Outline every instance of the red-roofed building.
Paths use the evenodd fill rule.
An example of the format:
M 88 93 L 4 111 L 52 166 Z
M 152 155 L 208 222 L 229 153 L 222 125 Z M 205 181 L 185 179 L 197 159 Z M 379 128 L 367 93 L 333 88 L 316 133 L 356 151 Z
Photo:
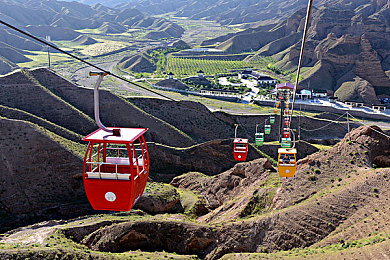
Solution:
M 294 89 L 294 84 L 290 83 L 280 83 L 282 84 L 277 84 L 276 87 L 277 90 L 282 89 L 290 90 L 293 91 Z

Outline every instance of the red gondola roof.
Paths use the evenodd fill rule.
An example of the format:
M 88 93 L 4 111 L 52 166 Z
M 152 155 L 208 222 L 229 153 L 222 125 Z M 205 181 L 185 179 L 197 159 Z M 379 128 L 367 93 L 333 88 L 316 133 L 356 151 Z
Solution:
M 109 133 L 108 133 L 101 129 L 99 129 L 92 133 L 82 139 L 84 141 L 93 141 L 102 143 L 131 143 L 135 141 L 139 137 L 145 133 L 148 129 L 146 128 L 120 128 L 119 127 L 121 136 L 115 136 Z M 117 129 L 119 128 L 114 128 L 110 127 L 107 129 Z
M 234 143 L 248 143 L 248 139 L 239 138 L 235 138 L 234 141 Z

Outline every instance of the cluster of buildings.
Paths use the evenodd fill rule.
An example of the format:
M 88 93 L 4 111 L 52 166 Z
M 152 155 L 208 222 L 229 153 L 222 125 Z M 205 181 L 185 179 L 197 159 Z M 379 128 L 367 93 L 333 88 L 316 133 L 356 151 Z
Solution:
M 266 84 L 271 85 L 276 85 L 277 81 L 277 80 L 269 76 L 256 71 L 254 71 L 251 69 L 246 69 L 240 72 L 239 72 L 238 76 L 241 80 L 241 78 L 245 79 L 247 78 L 251 78 L 255 79 L 258 83 L 258 85 L 262 85 Z
M 296 96 L 297 99 L 306 100 L 312 99 L 325 98 L 331 103 L 335 103 L 338 98 L 330 95 L 331 94 L 324 90 L 314 90 L 302 89 L 297 91 Z M 352 108 L 369 108 L 376 111 L 385 111 L 387 107 L 383 104 L 374 104 L 370 105 L 363 103 L 365 102 L 353 101 L 343 101 L 344 104 Z M 278 84 L 275 89 L 271 90 L 271 95 L 273 99 L 275 99 L 278 91 L 283 90 L 289 91 L 293 91 L 294 89 L 294 84 L 288 83 L 284 83 L 282 84 Z
M 204 72 L 201 70 L 200 69 L 197 73 L 198 78 L 204 78 Z M 166 75 L 168 75 L 168 79 L 174 79 L 174 73 L 170 72 Z
M 297 91 L 296 96 L 297 99 L 307 100 L 317 98 L 327 98 L 329 93 L 325 90 L 302 89 Z M 276 88 L 271 90 L 271 93 L 270 93 L 273 98 L 276 97 L 277 91 L 277 89 L 285 89 L 291 91 L 295 90 L 294 89 L 294 84 L 288 83 L 284 83 L 282 84 L 278 84 Z M 329 99 L 335 100 L 336 98 L 329 97 L 331 98 Z
M 294 84 L 289 83 L 277 84 L 277 80 L 267 75 L 265 75 L 257 71 L 253 71 L 252 69 L 244 69 L 246 70 L 236 71 L 239 79 L 247 79 L 251 78 L 256 80 L 259 87 L 272 86 L 277 86 L 271 90 L 270 95 L 272 99 L 275 99 L 277 94 L 277 89 L 294 90 Z M 336 102 L 337 98 L 332 95 L 325 90 L 303 89 L 299 89 L 296 94 L 296 98 L 302 100 L 313 100 L 326 98 L 329 102 L 334 103 Z M 229 97 L 240 96 L 239 91 L 235 90 L 220 89 L 212 88 L 204 88 L 196 91 L 203 95 L 213 96 L 220 97 Z M 353 107 L 367 107 L 363 102 L 353 101 L 344 101 L 343 103 L 348 106 Z M 372 105 L 368 106 L 369 107 L 374 110 L 381 111 L 386 110 L 386 105 L 383 104 L 379 105 Z M 197 73 L 197 77 L 200 79 L 204 79 L 210 76 L 205 76 L 203 71 L 200 69 Z M 168 75 L 168 79 L 174 79 L 174 75 L 171 71 Z

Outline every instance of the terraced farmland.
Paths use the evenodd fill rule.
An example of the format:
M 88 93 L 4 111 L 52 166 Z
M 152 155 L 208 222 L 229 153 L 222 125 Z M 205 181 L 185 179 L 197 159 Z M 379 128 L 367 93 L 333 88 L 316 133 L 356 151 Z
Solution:
M 247 62 L 243 60 L 239 61 L 229 60 L 216 60 L 196 59 L 192 59 L 177 57 L 167 57 L 167 72 L 173 72 L 177 76 L 195 75 L 197 71 L 201 70 L 207 75 L 213 75 L 221 73 L 226 73 L 230 70 L 238 69 L 253 68 L 265 68 L 272 60 L 269 58 L 258 57 Z

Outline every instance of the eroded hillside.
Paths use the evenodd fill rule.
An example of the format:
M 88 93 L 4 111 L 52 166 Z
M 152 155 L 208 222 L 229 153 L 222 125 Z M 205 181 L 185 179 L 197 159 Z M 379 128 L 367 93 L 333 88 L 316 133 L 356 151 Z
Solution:
M 10 131 L 9 136 L 2 141 L 4 157 L 10 156 L 18 160 L 8 160 L 6 165 L 8 173 L 4 172 L 2 189 L 6 199 L 13 194 L 13 187 L 18 184 L 12 180 L 12 175 L 20 169 L 19 161 L 25 161 L 26 169 L 23 168 L 24 179 L 34 187 L 43 185 L 33 176 L 41 174 L 40 169 L 43 154 L 48 157 L 44 160 L 50 165 L 62 158 L 59 169 L 46 167 L 47 175 L 56 176 L 62 171 L 66 171 L 69 175 L 63 185 L 63 198 L 67 198 L 68 202 L 50 199 L 50 192 L 60 180 L 53 177 L 54 183 L 42 188 L 48 197 L 46 204 L 32 199 L 23 207 L 25 212 L 14 212 L 5 203 L 1 208 L 5 215 L 1 226 L 2 230 L 25 223 L 32 223 L 34 219 L 67 218 L 77 215 L 81 215 L 91 210 L 82 191 L 81 164 L 86 145 L 80 138 L 97 129 L 93 117 L 93 93 L 91 89 L 77 86 L 52 71 L 43 68 L 31 70 L 22 70 L 0 77 L 0 114 L 5 125 L 4 132 L 14 128 L 7 125 L 17 121 L 21 128 L 35 129 L 42 134 L 38 142 L 27 133 L 22 135 L 17 131 Z M 240 123 L 239 135 L 248 138 L 252 143 L 256 122 L 263 122 L 269 115 L 241 116 L 218 112 L 211 113 L 203 104 L 186 101 L 184 105 L 176 102 L 150 98 L 123 98 L 103 90 L 101 94 L 101 118 L 105 125 L 127 127 L 149 127 L 146 139 L 149 144 L 151 166 L 150 180 L 168 182 L 176 177 L 189 172 L 198 172 L 211 176 L 227 171 L 237 164 L 231 153 L 233 146 L 234 124 Z M 331 144 L 346 134 L 346 122 L 341 119 L 335 124 L 328 120 L 311 117 L 301 117 L 302 128 L 314 128 L 332 126 L 325 132 L 302 132 L 302 139 L 328 139 Z M 277 131 L 272 131 L 272 134 L 266 137 L 266 142 L 261 149 L 250 146 L 248 160 L 263 158 L 276 159 L 278 144 L 272 143 L 277 137 Z M 318 146 L 303 141 L 296 144 L 299 150 L 298 158 L 303 158 L 319 150 Z M 66 210 L 67 205 L 77 205 L 78 210 L 74 212 Z M 7 145 L 15 148 L 15 155 L 6 153 Z M 44 150 L 47 145 L 53 145 L 57 148 L 50 152 Z M 78 166 L 68 173 L 66 165 Z M 30 149 L 42 149 L 32 153 Z M 17 198 L 12 198 L 13 203 L 17 203 Z M 14 222 L 8 222 L 12 215 Z M 353 122 L 349 126 L 358 127 Z M 74 154 L 67 157 L 62 154 Z M 40 212 L 52 212 L 45 214 Z
M 87 251 L 100 258 L 140 256 L 135 250 L 142 250 L 144 254 L 151 258 L 158 259 L 162 254 L 176 258 L 199 257 L 203 259 L 239 259 L 246 257 L 280 258 L 286 256 L 308 256 L 316 258 L 324 258 L 343 254 L 370 259 L 374 256 L 388 253 L 389 237 L 389 209 L 387 201 L 390 190 L 390 180 L 388 167 L 390 140 L 383 137 L 379 128 L 361 127 L 351 132 L 351 142 L 347 136 L 332 148 L 318 152 L 299 161 L 298 173 L 294 179 L 280 179 L 271 163 L 266 159 L 259 159 L 238 164 L 231 169 L 211 177 L 194 172 L 177 177 L 166 188 L 152 183 L 147 190 L 149 204 L 153 199 L 162 206 L 165 202 L 170 210 L 176 205 L 174 211 L 169 214 L 157 215 L 135 210 L 128 213 L 105 214 L 81 218 L 67 222 L 49 222 L 9 232 L 1 239 L 2 257 L 13 257 L 17 253 L 22 256 L 32 256 L 39 254 L 53 257 L 64 251 L 70 256 L 84 258 Z M 19 245 L 17 251 L 13 248 L 15 244 Z M 158 196 L 162 191 L 166 196 Z M 288 251 L 295 248 L 304 248 L 292 251 Z

